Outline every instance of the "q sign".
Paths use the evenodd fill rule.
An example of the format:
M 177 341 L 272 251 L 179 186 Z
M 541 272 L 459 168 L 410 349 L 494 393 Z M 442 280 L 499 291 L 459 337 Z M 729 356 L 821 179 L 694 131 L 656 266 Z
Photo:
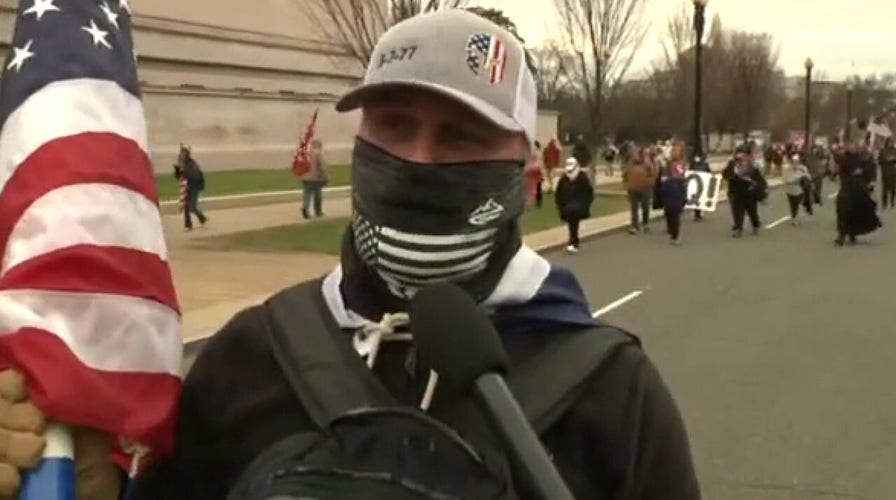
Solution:
M 722 180 L 721 174 L 716 174 L 708 172 L 690 170 L 685 173 L 687 188 L 687 202 L 684 208 L 691 209 L 695 209 L 707 211 L 715 211 L 721 190 Z

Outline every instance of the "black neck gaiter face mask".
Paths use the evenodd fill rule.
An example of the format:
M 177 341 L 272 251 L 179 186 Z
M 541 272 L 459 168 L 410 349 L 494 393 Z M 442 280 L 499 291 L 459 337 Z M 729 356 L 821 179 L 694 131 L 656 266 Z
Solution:
M 509 233 L 507 228 L 514 227 L 524 208 L 523 161 L 492 161 L 451 164 L 422 164 L 401 159 L 361 139 L 356 139 L 352 168 L 353 203 L 354 215 L 351 227 L 355 252 L 362 262 L 382 279 L 394 295 L 407 300 L 426 285 L 442 282 L 464 283 L 473 280 L 488 267 L 498 242 Z

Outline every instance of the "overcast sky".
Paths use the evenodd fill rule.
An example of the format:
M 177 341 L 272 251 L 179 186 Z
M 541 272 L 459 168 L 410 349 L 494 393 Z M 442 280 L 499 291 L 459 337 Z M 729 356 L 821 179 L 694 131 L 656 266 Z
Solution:
M 718 12 L 727 27 L 752 31 L 764 31 L 773 34 L 780 47 L 779 65 L 789 74 L 802 74 L 804 60 L 810 56 L 827 79 L 837 80 L 856 73 L 862 74 L 896 72 L 896 0 L 709 0 L 707 22 Z M 537 44 L 550 36 L 550 22 L 554 14 L 554 0 L 473 0 L 478 4 L 500 8 L 518 25 L 521 34 L 528 44 Z M 660 42 L 664 36 L 666 19 L 683 4 L 692 5 L 691 0 L 645 0 L 647 4 L 646 14 L 651 24 L 651 29 L 638 55 L 631 77 L 640 76 L 654 59 L 661 55 Z

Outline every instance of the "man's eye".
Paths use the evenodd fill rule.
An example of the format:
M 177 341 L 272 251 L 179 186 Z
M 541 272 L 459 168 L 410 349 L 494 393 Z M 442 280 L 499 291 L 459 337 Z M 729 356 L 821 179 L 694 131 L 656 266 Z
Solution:
M 467 130 L 459 129 L 450 129 L 445 131 L 445 135 L 448 140 L 455 142 L 465 143 L 479 145 L 488 145 L 491 140 L 488 134 L 479 133 Z
M 374 132 L 378 134 L 385 134 L 392 137 L 410 134 L 414 132 L 416 128 L 416 124 L 415 120 L 406 116 L 393 114 L 379 116 L 374 122 L 376 126 Z

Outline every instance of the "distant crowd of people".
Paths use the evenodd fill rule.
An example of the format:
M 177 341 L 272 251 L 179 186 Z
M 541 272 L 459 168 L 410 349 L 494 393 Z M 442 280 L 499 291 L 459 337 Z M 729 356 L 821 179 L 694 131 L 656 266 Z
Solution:
M 879 177 L 881 186 L 880 207 L 891 209 L 896 205 L 896 145 L 891 137 L 877 147 L 862 133 L 858 138 L 825 146 L 818 144 L 807 148 L 791 143 L 773 143 L 762 149 L 753 142 L 747 142 L 736 149 L 720 173 L 726 184 L 732 220 L 731 233 L 734 238 L 742 237 L 748 222 L 751 234 L 757 235 L 762 227 L 760 207 L 769 197 L 768 177 L 781 177 L 792 224 L 798 225 L 801 212 L 812 216 L 816 207 L 824 204 L 822 193 L 825 181 L 839 180 L 840 188 L 836 196 L 837 225 L 835 244 L 856 243 L 857 237 L 874 231 L 883 225 L 877 214 L 878 203 L 872 195 Z M 687 170 L 710 171 L 709 162 L 702 158 L 688 160 L 685 144 L 671 140 L 654 144 L 638 145 L 633 142 L 606 145 L 598 154 L 604 162 L 604 175 L 613 177 L 618 167 L 630 206 L 630 234 L 647 233 L 650 227 L 651 209 L 663 209 L 669 243 L 676 246 L 681 244 L 681 220 L 687 204 Z M 569 234 L 567 252 L 576 253 L 580 246 L 579 229 L 582 222 L 589 218 L 598 178 L 598 167 L 591 150 L 580 140 L 574 144 L 565 163 L 562 144 L 552 138 L 543 149 L 537 141 L 525 172 L 529 205 L 541 207 L 545 192 L 555 192 L 554 200 L 561 219 L 567 224 Z M 694 221 L 704 218 L 700 210 L 694 210 Z

